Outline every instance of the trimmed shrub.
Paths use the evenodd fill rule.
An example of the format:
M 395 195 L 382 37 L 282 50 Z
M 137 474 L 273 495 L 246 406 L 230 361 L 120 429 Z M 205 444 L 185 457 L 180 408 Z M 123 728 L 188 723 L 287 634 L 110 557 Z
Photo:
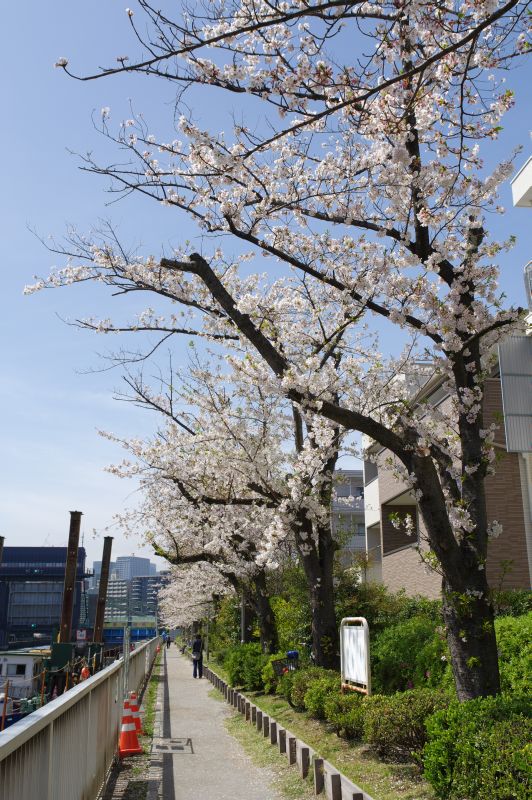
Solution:
M 256 643 L 240 645 L 230 649 L 226 658 L 225 665 L 228 672 L 229 682 L 234 686 L 240 686 L 248 690 L 257 690 L 262 688 L 262 671 L 268 657 L 262 653 L 260 644 Z
M 310 715 L 318 719 L 325 719 L 324 705 L 329 696 L 338 694 L 340 690 L 340 675 L 334 672 L 332 675 L 328 675 L 311 682 L 304 696 L 304 706 Z
M 328 674 L 337 674 L 319 667 L 309 667 L 309 668 L 294 671 L 291 681 L 291 685 L 290 694 L 288 699 L 291 706 L 297 710 L 301 711 L 305 710 L 305 695 L 312 682 L 320 679 Z
M 465 797 L 477 800 L 527 800 L 532 788 L 531 752 L 529 743 L 532 739 L 532 702 L 530 698 L 501 696 L 482 698 L 463 703 L 454 700 L 447 709 L 435 713 L 427 722 L 428 739 L 423 756 L 426 777 L 435 790 L 438 797 L 450 800 L 461 800 Z
M 532 672 L 532 656 L 530 646 L 532 639 L 532 612 L 525 615 L 514 617 L 510 616 L 495 618 L 495 627 L 499 657 L 499 666 L 502 691 L 517 694 L 524 694 L 529 691 L 530 679 Z M 453 691 L 455 686 L 452 672 L 450 665 L 443 676 L 442 685 Z
M 364 730 L 365 698 L 358 693 L 354 692 L 346 694 L 329 694 L 325 700 L 324 707 L 325 718 L 332 726 L 337 735 L 349 739 L 362 739 Z
M 448 693 L 427 688 L 422 688 L 404 692 L 400 692 L 390 696 L 374 695 L 367 698 L 364 704 L 364 739 L 376 750 L 379 755 L 398 760 L 420 759 L 420 755 L 427 740 L 426 722 L 434 712 L 447 706 L 450 701 Z
M 495 621 L 495 625 L 500 666 L 502 690 L 517 693 L 525 693 L 529 689 L 532 672 L 532 656 L 530 645 L 532 638 L 532 612 L 519 617 L 501 617 Z
M 446 644 L 443 633 L 439 634 L 433 620 L 427 617 L 420 616 L 401 622 L 386 629 L 377 636 L 371 651 L 373 684 L 377 692 L 386 694 L 422 686 L 438 686 L 446 668 Z

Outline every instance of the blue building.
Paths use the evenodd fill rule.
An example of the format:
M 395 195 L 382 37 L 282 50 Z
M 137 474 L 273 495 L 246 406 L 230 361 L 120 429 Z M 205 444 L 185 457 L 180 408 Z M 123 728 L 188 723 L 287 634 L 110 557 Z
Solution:
M 0 566 L 0 647 L 20 647 L 36 644 L 49 644 L 60 626 L 63 588 L 67 551 L 67 547 L 4 547 L 2 562 Z M 78 548 L 76 584 L 72 624 L 73 639 L 81 617 L 86 615 L 82 613 L 83 583 L 85 576 L 85 548 Z

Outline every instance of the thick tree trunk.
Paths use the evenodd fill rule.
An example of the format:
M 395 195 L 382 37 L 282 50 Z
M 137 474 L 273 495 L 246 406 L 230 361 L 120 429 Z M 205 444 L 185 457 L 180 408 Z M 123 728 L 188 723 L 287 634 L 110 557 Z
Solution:
M 489 600 L 472 598 L 464 593 L 453 592 L 448 586 L 444 586 L 443 613 L 447 631 L 447 638 L 458 699 L 462 701 L 497 694 L 500 690 L 500 681 L 496 640 L 493 619 L 493 608 Z
M 319 666 L 334 669 L 339 669 L 339 637 L 335 612 L 333 575 L 335 544 L 329 529 L 321 528 L 318 535 L 319 552 L 312 544 L 299 548 L 302 552 L 302 562 L 309 590 L 311 609 L 312 653 L 315 664 Z
M 264 571 L 259 571 L 253 579 L 254 592 L 253 593 L 253 605 L 258 618 L 261 646 L 264 653 L 268 654 L 272 654 L 276 652 L 278 648 L 278 640 L 275 619 L 271 605 L 266 583 L 266 577 Z
M 247 587 L 242 586 L 242 591 L 240 603 L 240 640 L 242 644 L 251 642 L 253 627 L 253 619 L 255 610 L 252 596 Z
M 494 616 L 485 569 L 487 551 L 486 504 L 483 480 L 477 476 L 475 487 L 469 487 L 469 513 L 476 527 L 469 535 L 462 535 L 458 543 L 450 527 L 448 510 L 435 470 L 429 459 L 414 459 L 413 465 L 418 485 L 423 494 L 419 505 L 426 527 L 430 546 L 437 557 L 443 580 L 443 613 L 457 695 L 461 701 L 497 694 L 500 690 L 500 680 L 494 622 Z

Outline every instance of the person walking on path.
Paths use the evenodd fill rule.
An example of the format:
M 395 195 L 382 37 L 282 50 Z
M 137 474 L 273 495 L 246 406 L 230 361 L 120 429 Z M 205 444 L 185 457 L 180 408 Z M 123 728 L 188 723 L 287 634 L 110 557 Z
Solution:
M 199 632 L 195 637 L 192 646 L 193 675 L 193 678 L 202 678 L 203 668 L 203 642 Z

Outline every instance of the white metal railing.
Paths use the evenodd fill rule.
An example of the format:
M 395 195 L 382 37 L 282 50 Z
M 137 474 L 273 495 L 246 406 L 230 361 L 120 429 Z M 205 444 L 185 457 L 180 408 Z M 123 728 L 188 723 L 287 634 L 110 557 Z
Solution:
M 16 800 L 96 800 L 117 751 L 121 719 L 123 698 L 126 691 L 138 691 L 151 668 L 160 639 L 154 638 L 131 652 L 128 685 L 124 685 L 125 674 L 123 658 L 18 722 L 0 734 L 0 798 Z

